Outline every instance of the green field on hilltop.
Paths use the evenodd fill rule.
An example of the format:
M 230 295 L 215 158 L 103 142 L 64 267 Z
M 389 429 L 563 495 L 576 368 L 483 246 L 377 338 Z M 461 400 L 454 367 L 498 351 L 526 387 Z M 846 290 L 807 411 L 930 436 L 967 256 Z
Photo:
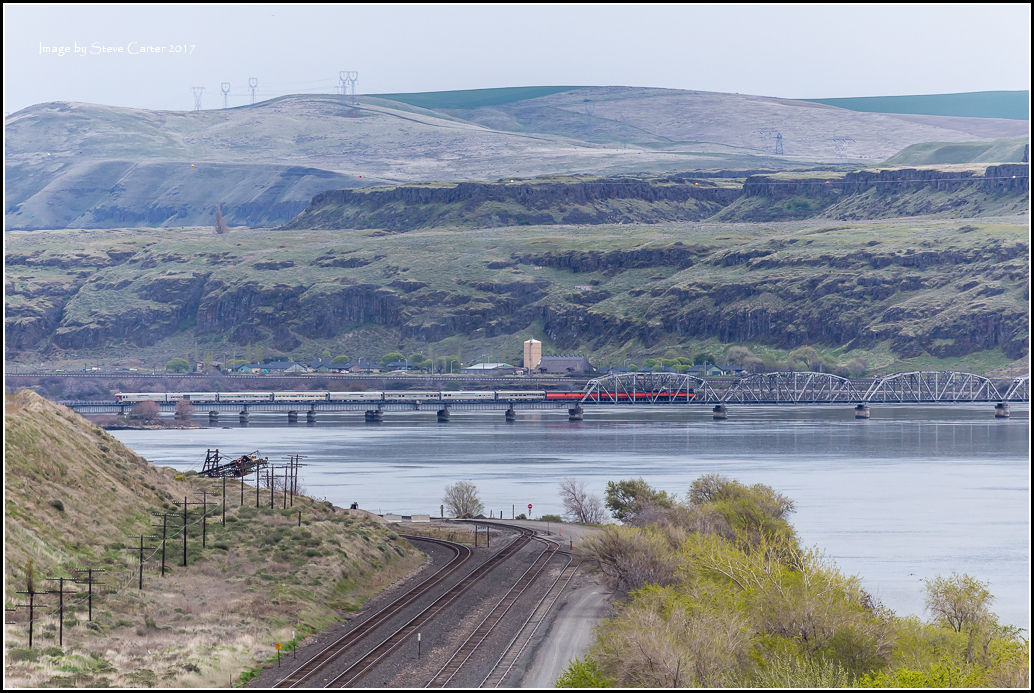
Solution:
M 1029 90 L 1016 91 L 989 91 L 948 94 L 812 99 L 802 100 L 861 112 L 904 114 L 1029 120 Z
M 897 166 L 936 165 L 953 164 L 1021 162 L 1029 142 L 1029 137 L 1000 139 L 992 142 L 931 142 L 912 145 L 904 149 L 885 161 L 882 165 Z
M 583 88 L 575 86 L 559 86 L 555 87 L 542 86 L 538 87 L 514 87 L 415 93 L 373 94 L 369 96 L 396 101 L 427 109 L 470 109 L 508 104 L 542 97 Z

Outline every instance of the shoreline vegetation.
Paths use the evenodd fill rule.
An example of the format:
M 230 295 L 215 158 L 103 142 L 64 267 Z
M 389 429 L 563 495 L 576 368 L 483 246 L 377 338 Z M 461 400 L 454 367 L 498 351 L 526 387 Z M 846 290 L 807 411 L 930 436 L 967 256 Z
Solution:
M 1002 624 L 991 609 L 994 598 L 981 581 L 959 573 L 924 581 L 928 620 L 898 616 L 862 588 L 859 576 L 847 576 L 819 549 L 802 547 L 788 518 L 794 510 L 794 501 L 762 484 L 750 486 L 712 473 L 694 481 L 683 500 L 652 488 L 644 479 L 608 483 L 606 505 L 624 525 L 607 525 L 585 544 L 586 559 L 596 564 L 607 582 L 619 597 L 613 616 L 598 625 L 595 643 L 584 658 L 573 661 L 558 679 L 557 687 L 1029 687 L 1029 637 L 1025 630 Z
M 5 681 L 12 687 L 220 687 L 243 684 L 276 657 L 275 642 L 288 652 L 308 637 L 354 615 L 367 599 L 423 564 L 423 557 L 389 528 L 324 501 L 297 494 L 284 509 L 283 488 L 270 489 L 246 485 L 228 479 L 225 525 L 222 521 L 222 481 L 155 466 L 82 417 L 29 391 L 5 395 L 5 608 L 28 602 L 18 591 L 36 590 L 32 648 L 27 643 L 28 610 L 19 608 L 7 616 L 17 624 L 6 626 Z M 91 619 L 87 586 L 70 582 L 88 568 L 95 569 Z M 64 577 L 64 624 L 58 624 L 58 598 L 41 592 L 58 589 L 58 577 Z M 187 567 L 183 567 L 183 524 L 187 524 Z M 165 527 L 165 576 L 161 577 L 163 523 Z M 141 590 L 140 543 L 146 547 Z M 189 503 L 184 523 L 183 500 Z

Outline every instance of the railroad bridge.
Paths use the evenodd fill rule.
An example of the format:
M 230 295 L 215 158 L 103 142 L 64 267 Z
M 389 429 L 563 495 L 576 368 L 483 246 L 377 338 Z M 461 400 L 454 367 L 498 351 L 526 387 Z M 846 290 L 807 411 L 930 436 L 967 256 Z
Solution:
M 730 405 L 854 405 L 856 418 L 868 418 L 870 404 L 928 404 L 993 403 L 996 418 L 1009 417 L 1009 403 L 1029 403 L 1029 376 L 998 382 L 976 374 L 953 371 L 918 371 L 881 376 L 870 380 L 848 379 L 834 374 L 810 372 L 783 372 L 756 374 L 729 380 L 709 380 L 687 374 L 647 372 L 617 374 L 590 380 L 580 392 L 542 392 L 542 397 L 530 398 L 526 392 L 518 398 L 499 391 L 494 399 L 484 399 L 484 392 L 465 400 L 462 393 L 415 393 L 415 398 L 402 400 L 405 391 L 385 392 L 382 400 L 365 398 L 361 401 L 306 401 L 210 402 L 194 403 L 199 410 L 208 412 L 211 421 L 217 421 L 221 413 L 237 413 L 244 423 L 251 412 L 286 412 L 289 422 L 296 422 L 303 411 L 309 423 L 314 423 L 320 412 L 364 411 L 367 422 L 382 421 L 384 411 L 436 410 L 439 421 L 448 422 L 450 410 L 505 409 L 506 420 L 515 420 L 515 409 L 545 409 L 568 408 L 570 420 L 581 420 L 586 407 L 602 406 L 663 407 L 712 406 L 715 419 L 727 418 Z M 76 401 L 63 403 L 82 414 L 127 413 L 133 403 Z M 179 402 L 173 398 L 157 403 L 161 411 L 174 412 Z

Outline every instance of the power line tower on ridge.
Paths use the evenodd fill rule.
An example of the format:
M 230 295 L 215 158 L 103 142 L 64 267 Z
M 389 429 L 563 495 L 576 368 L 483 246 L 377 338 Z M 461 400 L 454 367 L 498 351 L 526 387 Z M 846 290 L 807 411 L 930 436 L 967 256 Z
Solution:
M 202 111 L 202 96 L 205 90 L 205 87 L 192 87 L 191 89 L 194 97 L 195 105 L 193 111 Z
M 775 148 L 775 155 L 784 155 L 783 144 L 783 139 L 781 133 L 776 133 Z
M 221 90 L 224 96 L 224 109 L 228 108 L 228 98 L 230 91 L 230 83 L 226 82 L 221 83 Z
M 251 91 L 251 104 L 253 105 L 255 102 L 255 94 L 258 82 L 256 78 L 249 78 L 249 87 Z

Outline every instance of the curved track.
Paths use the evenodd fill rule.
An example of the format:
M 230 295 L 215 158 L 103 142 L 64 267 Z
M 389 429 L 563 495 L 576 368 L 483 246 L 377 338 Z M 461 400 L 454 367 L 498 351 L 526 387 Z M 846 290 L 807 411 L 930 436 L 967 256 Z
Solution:
M 535 561 L 510 588 L 443 667 L 432 678 L 425 687 L 432 688 L 445 688 L 467 663 L 481 644 L 493 631 L 517 600 L 538 577 L 554 555 L 559 546 L 559 542 L 535 538 L 545 544 L 545 548 Z
M 315 676 L 323 672 L 340 656 L 355 646 L 371 633 L 460 569 L 472 555 L 472 550 L 468 547 L 450 542 L 422 537 L 402 535 L 406 540 L 427 542 L 446 547 L 454 552 L 453 557 L 442 567 L 410 590 L 376 612 L 369 618 L 315 655 L 283 679 L 276 683 L 273 687 L 310 687 Z
M 419 628 L 454 603 L 483 578 L 529 543 L 533 537 L 533 531 L 522 528 L 513 528 L 519 530 L 519 536 L 507 546 L 470 573 L 395 632 L 384 640 L 365 656 L 345 670 L 330 682 L 327 687 L 350 687 L 355 685 L 374 668 L 394 652 Z

